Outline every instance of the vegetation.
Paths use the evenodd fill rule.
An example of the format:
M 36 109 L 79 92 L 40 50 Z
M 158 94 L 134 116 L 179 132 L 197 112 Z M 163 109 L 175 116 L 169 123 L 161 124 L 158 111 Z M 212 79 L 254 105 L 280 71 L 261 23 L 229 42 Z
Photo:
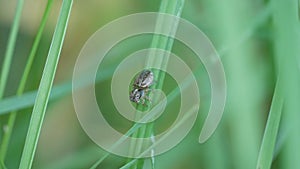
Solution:
M 0 146 L 0 169 L 27 168 L 65 169 L 74 168 L 121 168 L 140 169 L 144 168 L 161 169 L 179 169 L 183 168 L 196 169 L 203 168 L 224 169 L 239 168 L 250 169 L 254 168 L 263 169 L 300 168 L 300 136 L 299 132 L 300 124 L 299 106 L 300 94 L 300 30 L 299 1 L 295 0 L 244 1 L 234 0 L 215 1 L 207 0 L 190 0 L 116 1 L 74 1 L 70 0 L 58 1 L 51 0 L 38 2 L 19 0 L 13 1 L 0 1 Z M 206 34 L 216 48 L 224 66 L 227 84 L 227 101 L 222 121 L 213 136 L 203 144 L 198 144 L 198 138 L 210 105 L 210 82 L 205 67 L 190 48 L 176 39 L 160 35 L 145 34 L 129 37 L 115 45 L 107 54 L 98 69 L 95 87 L 97 102 L 109 124 L 124 135 L 139 138 L 150 137 L 168 129 L 176 118 L 181 99 L 176 82 L 169 74 L 158 70 L 153 70 L 156 78 L 153 88 L 163 90 L 168 100 L 164 113 L 155 121 L 147 124 L 133 123 L 119 114 L 113 103 L 110 85 L 114 71 L 124 58 L 136 51 L 148 48 L 157 48 L 172 52 L 178 56 L 191 68 L 199 86 L 201 102 L 198 118 L 193 128 L 180 144 L 163 154 L 146 158 L 135 159 L 118 156 L 105 151 L 98 146 L 86 135 L 77 118 L 72 101 L 72 75 L 76 59 L 88 38 L 101 27 L 117 18 L 131 14 L 148 11 L 166 13 L 181 17 L 192 23 Z M 162 68 L 168 66 L 168 58 L 153 60 L 149 54 L 145 69 L 154 64 Z M 146 143 L 132 141 L 127 153 L 138 153 Z M 165 22 L 158 17 L 156 30 Z M 149 107 L 133 104 L 139 110 L 143 111 Z M 170 35 L 176 32 L 177 25 L 175 20 Z M 82 84 L 89 85 L 82 78 Z M 114 144 L 120 144 L 122 139 Z

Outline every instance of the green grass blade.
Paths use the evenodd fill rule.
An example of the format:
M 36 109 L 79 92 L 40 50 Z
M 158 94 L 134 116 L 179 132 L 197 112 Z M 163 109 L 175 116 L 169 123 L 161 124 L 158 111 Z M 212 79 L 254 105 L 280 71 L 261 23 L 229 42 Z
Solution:
M 178 24 L 178 20 L 174 20 L 171 31 L 169 30 L 170 33 L 168 37 L 157 35 L 153 35 L 152 43 L 151 44 L 151 48 L 157 48 L 162 49 L 165 51 L 171 51 L 173 45 L 174 39 L 170 37 L 172 37 L 176 32 Z M 162 0 L 159 11 L 161 13 L 167 13 L 176 16 L 180 17 L 181 15 L 185 0 L 173 0 L 175 1 Z M 167 56 L 157 58 L 152 56 L 156 54 L 155 52 L 150 52 L 146 64 L 146 68 L 150 67 L 154 65 L 164 70 L 167 66 L 169 57 Z M 133 134 L 133 137 L 143 138 L 150 137 L 153 133 L 153 127 L 154 123 L 144 124 L 141 128 L 139 128 L 137 132 Z M 154 76 L 157 82 L 154 88 L 158 89 L 162 89 L 163 84 L 165 76 L 165 73 L 160 71 L 154 71 Z M 145 146 L 142 140 L 137 142 L 133 141 L 130 147 L 129 152 L 130 154 L 134 153 L 135 154 L 140 154 L 143 146 Z M 156 23 L 155 32 L 158 32 L 159 30 L 164 28 L 164 17 L 158 17 Z M 144 164 L 144 159 L 139 159 L 135 164 L 131 166 L 131 169 L 138 169 L 143 168 Z M 137 109 L 140 110 L 147 109 L 142 105 L 137 105 Z M 151 162 L 155 161 L 153 156 Z M 153 102 L 156 102 L 154 97 Z M 132 161 L 129 158 L 128 161 Z M 138 116 L 138 114 L 135 115 Z M 151 165 L 154 166 L 154 164 Z
M 53 37 L 50 49 L 48 55 L 43 74 L 37 95 L 36 101 L 34 106 L 30 123 L 27 135 L 23 152 L 19 169 L 26 169 L 31 168 L 34 156 L 44 117 L 47 105 L 57 66 L 62 46 L 66 31 L 67 25 L 69 19 L 71 8 L 73 1 L 71 0 L 64 0 L 61 9 L 60 13 Z
M 6 98 L 2 100 L 0 100 L 0 115 L 5 114 L 9 112 L 14 111 L 21 109 L 30 107 L 30 106 L 34 105 L 35 100 L 37 93 L 37 91 L 32 91 L 21 95 L 22 96 L 14 96 Z M 72 92 L 72 83 L 73 82 L 70 81 L 54 86 L 51 92 L 50 98 L 50 101 L 60 98 L 69 94 Z M 96 78 L 97 83 L 108 79 L 111 75 L 111 73 L 113 69 L 112 67 L 109 67 L 103 71 L 101 76 L 98 75 Z M 84 77 L 80 80 L 82 80 L 82 85 L 78 87 L 84 87 L 91 84 L 86 83 Z
M 19 0 L 17 4 L 15 16 L 13 22 L 11 31 L 9 35 L 8 42 L 5 53 L 4 58 L 3 66 L 2 68 L 0 80 L 0 100 L 2 100 L 7 82 L 9 72 L 13 55 L 16 42 L 17 35 L 23 7 L 24 1 L 25 0 Z M 0 157 L 1 168 L 5 168 L 4 163 L 4 158 L 1 157 L 1 154 Z M 2 141 L 5 145 L 5 141 L 6 140 Z M 2 125 L 0 122 L 0 127 L 2 127 Z M 0 146 L 0 151 L 2 151 L 2 149 Z M 2 134 L 0 131 L 0 135 Z
M 283 84 L 282 90 L 284 97 L 284 103 L 283 124 L 288 130 L 287 137 L 283 147 L 282 154 L 282 159 L 281 163 L 283 168 L 300 168 L 300 151 L 298 151 L 300 148 L 300 134 L 299 130 L 300 126 L 300 114 L 299 116 L 300 106 L 299 102 L 300 98 L 300 75 L 300 66 L 299 68 L 300 59 L 299 55 L 300 51 L 299 44 L 300 46 L 300 38 L 299 1 L 297 0 L 283 1 L 285 0 L 273 0 L 272 3 L 273 24 L 274 28 L 274 48 L 277 59 L 278 72 Z
M 4 61 L 1 74 L 0 83 L 0 101 L 2 97 L 3 97 L 6 84 L 12 59 L 15 46 L 15 44 L 19 27 L 20 17 L 21 19 L 22 10 L 24 2 L 24 0 L 18 0 L 16 11 L 11 31 L 9 35 L 8 43 L 5 54 L 4 59 Z
M 49 15 L 51 7 L 53 3 L 53 0 L 49 0 L 47 4 L 46 9 L 42 18 L 41 24 L 40 25 L 30 53 L 26 64 L 24 72 L 22 77 L 21 82 L 17 91 L 17 96 L 19 96 L 23 93 L 28 76 L 37 50 L 42 34 L 43 31 L 46 24 L 47 19 Z M 10 139 L 14 125 L 17 113 L 18 112 L 12 112 L 9 116 L 8 122 L 7 126 L 8 126 L 6 131 L 4 134 L 0 147 L 0 157 L 3 162 L 4 162 L 7 151 Z
M 281 82 L 278 79 L 274 93 L 270 111 L 265 130 L 258 159 L 257 165 L 257 169 L 268 169 L 270 168 L 272 163 L 275 145 L 280 122 L 281 118 L 283 103 L 283 99 L 280 87 Z
M 32 65 L 34 59 L 40 42 L 44 28 L 45 28 L 48 17 L 50 13 L 50 10 L 52 6 L 53 2 L 53 0 L 48 0 L 44 13 L 42 17 L 41 23 L 40 23 L 37 34 L 34 40 L 33 45 L 29 54 L 29 55 L 25 68 L 17 93 L 18 96 L 22 95 L 22 94 L 24 91 L 26 82 L 28 78 Z
M 99 165 L 111 154 L 107 152 L 107 153 L 102 156 L 97 162 L 92 165 L 90 169 L 96 169 L 98 165 Z

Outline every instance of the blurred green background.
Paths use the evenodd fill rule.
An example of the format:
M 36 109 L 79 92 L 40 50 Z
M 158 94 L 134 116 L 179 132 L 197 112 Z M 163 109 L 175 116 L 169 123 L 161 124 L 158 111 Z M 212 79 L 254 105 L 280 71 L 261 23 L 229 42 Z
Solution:
M 290 104 L 285 105 L 282 113 L 283 117 L 280 125 L 274 153 L 272 168 L 300 168 L 298 119 L 300 119 L 299 106 L 295 104 L 300 98 L 292 93 L 299 93 L 299 86 L 289 84 L 293 83 L 299 84 L 299 43 L 300 28 L 299 7 L 297 1 L 289 0 L 285 1 L 275 0 L 271 1 L 261 0 L 186 0 L 184 6 L 181 17 L 191 22 L 204 32 L 212 42 L 220 55 L 225 71 L 227 83 L 227 100 L 224 114 L 220 124 L 213 136 L 204 144 L 198 144 L 198 137 L 210 105 L 210 84 L 206 70 L 193 53 L 182 43 L 175 41 L 172 52 L 178 55 L 189 65 L 192 70 L 201 69 L 195 73 L 200 88 L 201 104 L 198 119 L 192 130 L 183 141 L 170 151 L 155 157 L 155 167 L 159 169 L 241 169 L 256 168 L 260 147 L 272 101 L 276 80 L 282 68 L 285 79 L 282 91 L 289 93 Z M 72 97 L 69 86 L 58 98 L 51 100 L 48 106 L 34 161 L 33 168 L 81 169 L 88 168 L 106 152 L 92 142 L 82 129 L 77 119 L 73 106 Z M 73 5 L 64 43 L 55 79 L 54 86 L 70 83 L 75 62 L 83 45 L 92 34 L 106 24 L 122 16 L 142 12 L 158 12 L 160 5 L 160 0 L 143 1 L 139 0 L 96 0 L 82 1 L 76 0 Z M 117 113 L 113 105 L 110 94 L 110 84 L 113 71 L 123 58 L 135 51 L 150 47 L 152 35 L 141 35 L 135 37 L 131 37 L 120 43 L 110 51 L 98 72 L 100 77 L 105 70 L 109 73 L 96 86 L 97 100 L 109 123 L 124 134 L 131 124 Z M 3 100 L 14 96 L 18 87 L 26 61 L 47 2 L 41 1 L 25 0 L 14 55 Z M 55 0 L 26 86 L 25 93 L 37 90 L 47 55 L 61 5 L 61 1 Z M 8 169 L 18 168 L 29 123 L 32 106 L 19 110 L 16 123 L 10 143 L 5 164 Z M 10 1 L 0 0 L 0 71 L 2 67 L 7 41 L 15 13 L 16 1 Z M 159 133 L 170 126 L 176 117 L 180 97 L 167 107 L 164 114 L 155 124 L 155 133 Z M 127 163 L 127 159 L 111 154 L 97 168 L 111 169 L 118 168 Z M 168 94 L 176 85 L 173 79 L 167 75 L 162 89 Z M 7 112 L 0 115 L 1 130 L 0 135 L 0 141 L 3 135 L 8 116 Z M 145 159 L 145 168 L 150 168 L 150 159 Z M 295 119 L 292 123 L 289 119 Z M 288 69 L 295 66 L 298 68 Z

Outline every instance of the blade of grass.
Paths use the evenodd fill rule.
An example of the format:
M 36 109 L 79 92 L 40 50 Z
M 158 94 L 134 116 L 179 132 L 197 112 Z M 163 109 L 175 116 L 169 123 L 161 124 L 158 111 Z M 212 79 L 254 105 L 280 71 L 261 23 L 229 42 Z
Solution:
M 288 136 L 284 144 L 284 148 L 282 152 L 282 164 L 283 168 L 300 168 L 300 151 L 294 151 L 300 149 L 299 143 L 300 141 L 300 134 L 299 130 L 300 126 L 300 118 L 299 113 L 300 107 L 299 103 L 300 97 L 300 75 L 299 65 L 300 59 L 299 55 L 300 51 L 299 45 L 300 43 L 300 26 L 298 14 L 299 12 L 298 0 L 282 1 L 284 0 L 273 0 L 272 3 L 273 24 L 274 28 L 274 47 L 278 70 L 281 79 L 283 83 L 282 91 L 284 96 L 284 112 L 283 125 L 290 129 Z
M 257 169 L 267 169 L 271 168 L 275 145 L 280 122 L 281 118 L 283 103 L 283 99 L 280 87 L 281 83 L 278 79 L 277 82 L 274 93 L 270 111 L 267 122 L 262 142 L 258 158 L 257 167 Z
M 6 49 L 4 57 L 3 67 L 2 68 L 0 80 L 0 101 L 1 101 L 4 95 L 4 91 L 6 86 L 9 72 L 13 55 L 14 52 L 17 35 L 22 12 L 24 1 L 25 0 L 19 0 L 17 4 L 15 16 L 13 21 L 12 28 L 10 32 Z M 3 157 L 2 159 L 0 155 L 0 163 L 1 163 L 0 167 L 2 168 L 6 168 L 4 164 L 4 162 Z M 1 138 L 2 132 L 0 132 L 0 139 Z M 2 128 L 2 123 L 0 123 L 0 127 Z M 1 151 L 1 147 L 0 149 Z
M 20 109 L 29 107 L 33 105 L 34 105 L 35 100 L 37 93 L 37 91 L 33 91 L 20 95 L 22 96 L 14 96 L 4 99 L 0 102 L 0 115 L 5 114 L 11 111 L 15 111 Z M 51 92 L 50 97 L 50 101 L 60 98 L 69 94 L 72 92 L 72 83 L 73 82 L 70 81 L 54 86 Z M 109 67 L 103 71 L 101 76 L 97 75 L 96 80 L 97 83 L 105 80 L 109 78 L 113 69 L 114 68 Z M 90 84 L 85 83 L 85 79 L 86 78 L 82 77 L 82 86 L 79 87 L 84 87 Z
M 174 39 L 169 38 L 176 33 L 178 22 L 178 20 L 174 20 L 171 31 L 169 29 L 170 37 L 160 36 L 161 35 L 153 35 L 153 39 L 151 44 L 151 48 L 158 48 L 163 49 L 166 51 L 171 51 L 173 45 Z M 161 13 L 166 13 L 171 14 L 175 16 L 180 17 L 184 4 L 185 0 L 173 0 L 175 1 L 162 0 L 159 11 Z M 146 64 L 146 68 L 150 67 L 154 65 L 164 70 L 167 66 L 168 60 L 168 56 L 158 57 L 161 59 L 153 59 L 155 58 L 150 56 L 156 55 L 156 53 L 154 52 L 150 52 Z M 145 138 L 150 137 L 153 133 L 153 127 L 154 123 L 150 123 L 148 124 L 144 124 L 137 132 L 133 134 L 133 137 L 141 138 Z M 136 154 L 140 154 L 142 147 L 150 143 L 143 143 L 143 140 L 137 141 L 133 140 L 130 147 L 129 151 L 130 155 L 133 151 L 135 155 Z M 162 89 L 163 84 L 165 76 L 165 73 L 161 71 L 154 71 L 154 76 L 157 83 L 153 87 L 157 89 Z M 164 17 L 158 17 L 157 20 L 155 29 L 157 33 L 161 29 L 165 29 L 164 21 Z M 138 169 L 143 168 L 144 163 L 144 159 L 139 159 L 135 164 L 131 166 L 131 169 Z M 144 110 L 148 108 L 142 105 L 137 105 L 137 110 Z M 153 101 L 155 104 L 155 97 Z M 132 161 L 129 158 L 128 161 Z M 153 159 L 150 161 L 154 161 Z M 138 116 L 138 114 L 135 115 Z M 154 166 L 154 164 L 151 165 Z
M 105 154 L 91 166 L 90 169 L 96 169 L 98 166 L 99 165 L 111 154 L 107 152 Z
M 50 12 L 50 9 L 53 3 L 53 0 L 49 0 L 46 6 L 45 12 L 44 12 L 41 23 L 40 25 L 35 39 L 31 50 L 26 64 L 24 72 L 22 77 L 21 82 L 17 91 L 17 96 L 19 96 L 23 93 L 28 76 L 37 50 L 42 34 L 43 31 L 46 24 L 46 22 Z M 11 112 L 8 119 L 7 129 L 4 134 L 0 147 L 0 155 L 1 161 L 5 161 L 5 158 L 7 151 L 10 139 L 14 125 L 17 113 L 17 112 L 13 111 L 15 112 Z
M 69 19 L 71 8 L 73 1 L 71 0 L 63 0 L 60 14 L 58 20 L 53 37 L 44 70 L 37 95 L 36 101 L 33 110 L 29 127 L 22 156 L 20 165 L 19 169 L 24 169 L 31 168 L 34 156 L 44 117 L 47 105 L 57 66 L 65 35 L 68 21 Z
M 18 0 L 15 17 L 14 18 L 12 27 L 11 32 L 10 32 L 7 46 L 4 58 L 4 61 L 1 74 L 0 83 L 0 101 L 4 95 L 4 92 L 7 81 L 9 71 L 12 59 L 15 46 L 15 44 L 19 27 L 20 20 L 22 12 L 23 4 L 24 4 L 24 0 Z

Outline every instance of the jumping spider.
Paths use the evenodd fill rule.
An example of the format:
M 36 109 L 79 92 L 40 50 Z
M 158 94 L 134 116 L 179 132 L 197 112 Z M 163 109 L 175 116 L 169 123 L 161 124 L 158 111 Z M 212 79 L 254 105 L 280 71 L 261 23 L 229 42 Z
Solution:
M 133 84 L 133 89 L 130 93 L 130 97 L 129 95 L 130 101 L 140 104 L 139 103 L 145 104 L 145 100 L 150 100 L 148 96 L 147 95 L 150 90 L 149 87 L 153 84 L 154 80 L 154 76 L 153 71 L 145 69 L 147 70 L 143 70 L 136 78 Z

